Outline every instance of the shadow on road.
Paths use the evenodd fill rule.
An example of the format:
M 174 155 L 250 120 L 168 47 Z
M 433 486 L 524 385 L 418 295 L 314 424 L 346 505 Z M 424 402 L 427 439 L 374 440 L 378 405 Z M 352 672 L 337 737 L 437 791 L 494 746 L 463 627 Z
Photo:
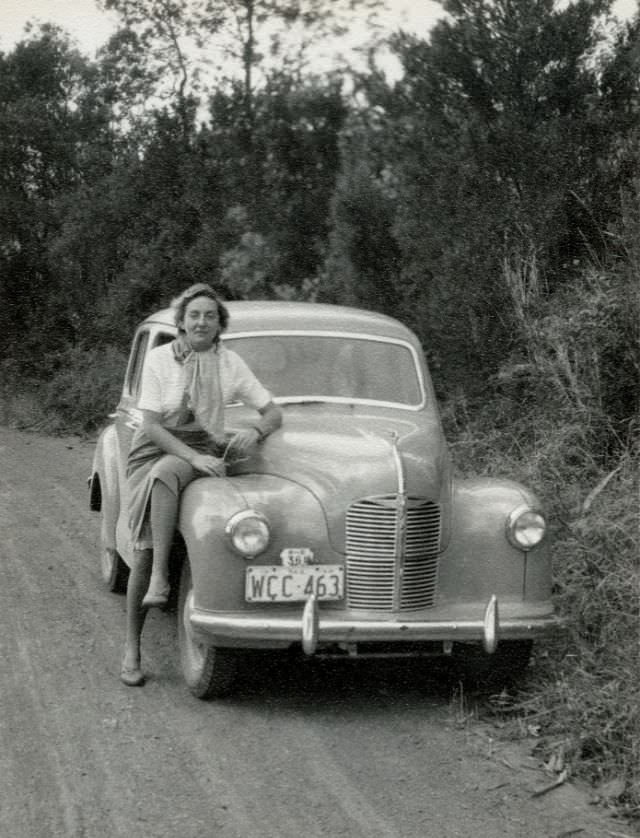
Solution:
M 434 659 L 329 659 L 307 658 L 301 653 L 270 653 L 248 653 L 233 695 L 234 703 L 261 703 L 273 701 L 295 708 L 303 706 L 308 713 L 315 705 L 324 711 L 333 704 L 343 706 L 347 702 L 360 713 L 367 708 L 428 699 L 430 703 L 446 705 L 456 688 L 455 680 L 445 662 Z

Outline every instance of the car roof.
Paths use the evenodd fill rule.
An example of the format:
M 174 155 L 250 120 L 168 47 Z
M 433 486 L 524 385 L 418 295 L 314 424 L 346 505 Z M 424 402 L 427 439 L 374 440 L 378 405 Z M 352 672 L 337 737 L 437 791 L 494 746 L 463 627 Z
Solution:
M 230 315 L 227 334 L 261 331 L 324 331 L 368 334 L 418 343 L 414 334 L 399 321 L 386 315 L 357 308 L 319 303 L 278 301 L 224 301 Z M 166 326 L 175 327 L 174 310 L 168 307 L 146 318 L 145 323 L 156 323 Z

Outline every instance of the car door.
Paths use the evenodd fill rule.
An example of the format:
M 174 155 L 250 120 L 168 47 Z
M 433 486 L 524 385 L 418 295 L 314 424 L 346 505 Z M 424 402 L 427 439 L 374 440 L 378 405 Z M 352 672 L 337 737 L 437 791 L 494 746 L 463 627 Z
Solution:
M 128 502 L 126 472 L 127 459 L 134 433 L 140 425 L 142 416 L 137 406 L 140 393 L 144 364 L 151 349 L 174 339 L 175 335 L 167 329 L 152 323 L 145 323 L 137 331 L 133 340 L 121 397 L 116 412 L 115 420 L 118 454 L 119 496 L 121 500 L 116 528 L 116 540 L 118 552 L 124 557 L 131 557 L 132 547 L 128 523 Z
M 141 415 L 137 407 L 144 363 L 151 341 L 151 334 L 149 326 L 143 326 L 136 333 L 133 340 L 125 377 L 121 398 L 116 410 L 115 422 L 118 454 L 118 468 L 120 505 L 116 529 L 116 542 L 118 551 L 126 560 L 131 557 L 132 547 L 129 530 L 127 509 L 128 505 L 126 477 L 126 463 L 133 435 L 140 423 Z

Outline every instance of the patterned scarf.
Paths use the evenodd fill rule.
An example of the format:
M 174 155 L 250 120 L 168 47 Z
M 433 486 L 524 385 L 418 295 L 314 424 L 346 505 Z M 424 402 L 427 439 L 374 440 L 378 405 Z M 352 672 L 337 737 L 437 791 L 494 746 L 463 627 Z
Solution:
M 192 350 L 184 336 L 180 335 L 172 342 L 174 357 L 184 366 L 186 382 L 185 395 L 199 424 L 218 445 L 224 443 L 224 406 L 220 378 L 218 346 L 215 346 L 208 350 L 197 352 Z

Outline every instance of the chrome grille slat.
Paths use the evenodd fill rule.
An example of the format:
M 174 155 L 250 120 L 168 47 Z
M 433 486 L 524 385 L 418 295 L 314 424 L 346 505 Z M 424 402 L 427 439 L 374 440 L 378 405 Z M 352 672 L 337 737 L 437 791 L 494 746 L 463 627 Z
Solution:
M 441 525 L 440 509 L 436 503 L 417 497 L 401 498 L 406 502 L 405 537 L 401 556 L 395 556 L 401 503 L 396 495 L 363 498 L 353 503 L 347 512 L 346 523 L 346 545 L 347 607 L 354 609 L 394 610 L 394 593 L 401 567 L 402 576 L 399 588 L 399 610 L 412 610 L 433 606 L 436 598 Z

